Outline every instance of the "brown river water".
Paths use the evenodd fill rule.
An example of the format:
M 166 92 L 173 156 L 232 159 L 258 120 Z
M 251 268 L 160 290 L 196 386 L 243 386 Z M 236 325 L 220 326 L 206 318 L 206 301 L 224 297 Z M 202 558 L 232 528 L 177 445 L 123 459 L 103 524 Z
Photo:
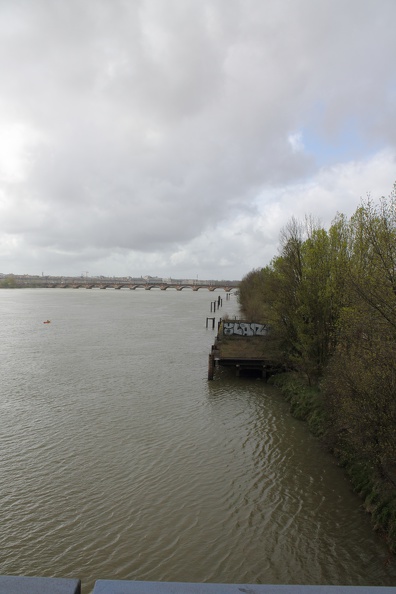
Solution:
M 219 371 L 212 382 L 207 382 L 207 361 L 215 331 L 204 328 L 211 302 L 220 294 L 224 304 L 216 316 L 237 314 L 236 297 L 226 300 L 223 291 L 125 290 L 24 289 L 0 291 L 1 355 L 0 424 L 0 574 L 81 578 L 84 592 L 88 592 L 96 579 L 240 583 L 380 585 L 396 585 L 396 566 L 379 536 L 373 530 L 343 472 L 302 423 L 292 418 L 280 394 L 261 380 L 235 377 L 229 370 Z

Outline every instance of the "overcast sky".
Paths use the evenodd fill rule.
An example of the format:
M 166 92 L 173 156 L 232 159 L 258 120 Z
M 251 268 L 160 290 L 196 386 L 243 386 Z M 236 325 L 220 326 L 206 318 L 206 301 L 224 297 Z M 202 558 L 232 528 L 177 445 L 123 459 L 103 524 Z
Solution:
M 368 192 L 374 199 L 391 193 L 396 177 L 396 0 L 0 0 L 0 272 L 17 274 L 135 276 L 147 275 L 178 278 L 239 279 L 252 269 L 266 265 L 277 252 L 279 232 L 291 217 L 313 216 L 328 226 L 338 211 L 351 215 Z

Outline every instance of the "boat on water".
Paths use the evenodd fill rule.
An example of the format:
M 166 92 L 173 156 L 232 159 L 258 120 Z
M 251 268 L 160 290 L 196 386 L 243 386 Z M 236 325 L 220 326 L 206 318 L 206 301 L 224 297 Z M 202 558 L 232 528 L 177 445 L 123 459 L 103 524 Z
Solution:
M 52 322 L 49 320 L 47 320 L 42 323 L 46 324 L 50 324 Z

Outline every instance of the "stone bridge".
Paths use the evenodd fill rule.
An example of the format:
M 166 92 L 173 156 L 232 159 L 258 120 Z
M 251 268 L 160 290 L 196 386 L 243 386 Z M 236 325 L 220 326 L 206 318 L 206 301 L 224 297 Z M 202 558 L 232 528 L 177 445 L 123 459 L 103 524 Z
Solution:
M 80 279 L 82 280 L 48 282 L 40 283 L 40 287 L 55 288 L 71 288 L 78 289 L 82 288 L 89 289 L 113 289 L 117 290 L 126 289 L 133 290 L 142 289 L 147 290 L 158 289 L 164 291 L 171 289 L 181 291 L 185 289 L 189 289 L 193 291 L 197 291 L 201 289 L 205 289 L 212 292 L 218 289 L 229 292 L 237 288 L 237 285 L 232 284 L 212 283 L 180 283 L 152 282 L 143 282 L 139 283 L 130 281 L 106 280 L 90 280 Z

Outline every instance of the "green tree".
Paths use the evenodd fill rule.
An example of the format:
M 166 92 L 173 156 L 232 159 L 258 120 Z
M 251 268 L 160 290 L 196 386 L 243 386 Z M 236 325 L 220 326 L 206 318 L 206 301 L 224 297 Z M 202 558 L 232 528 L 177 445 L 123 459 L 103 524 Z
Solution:
M 245 318 L 253 321 L 262 322 L 267 322 L 268 312 L 267 313 L 268 287 L 268 279 L 269 269 L 257 269 L 250 272 L 243 278 L 239 286 L 238 295 L 242 313 Z
M 344 451 L 349 451 L 351 455 L 365 461 L 381 475 L 396 484 L 396 252 L 396 210 L 395 191 L 388 199 L 382 198 L 376 206 L 369 198 L 356 212 L 349 222 L 348 261 L 346 283 L 348 303 L 341 312 L 336 353 L 327 370 L 324 389 L 333 429 L 333 441 L 340 444 Z
M 11 275 L 6 277 L 0 281 L 0 288 L 16 288 L 17 286 L 16 280 L 15 279 L 13 275 Z

